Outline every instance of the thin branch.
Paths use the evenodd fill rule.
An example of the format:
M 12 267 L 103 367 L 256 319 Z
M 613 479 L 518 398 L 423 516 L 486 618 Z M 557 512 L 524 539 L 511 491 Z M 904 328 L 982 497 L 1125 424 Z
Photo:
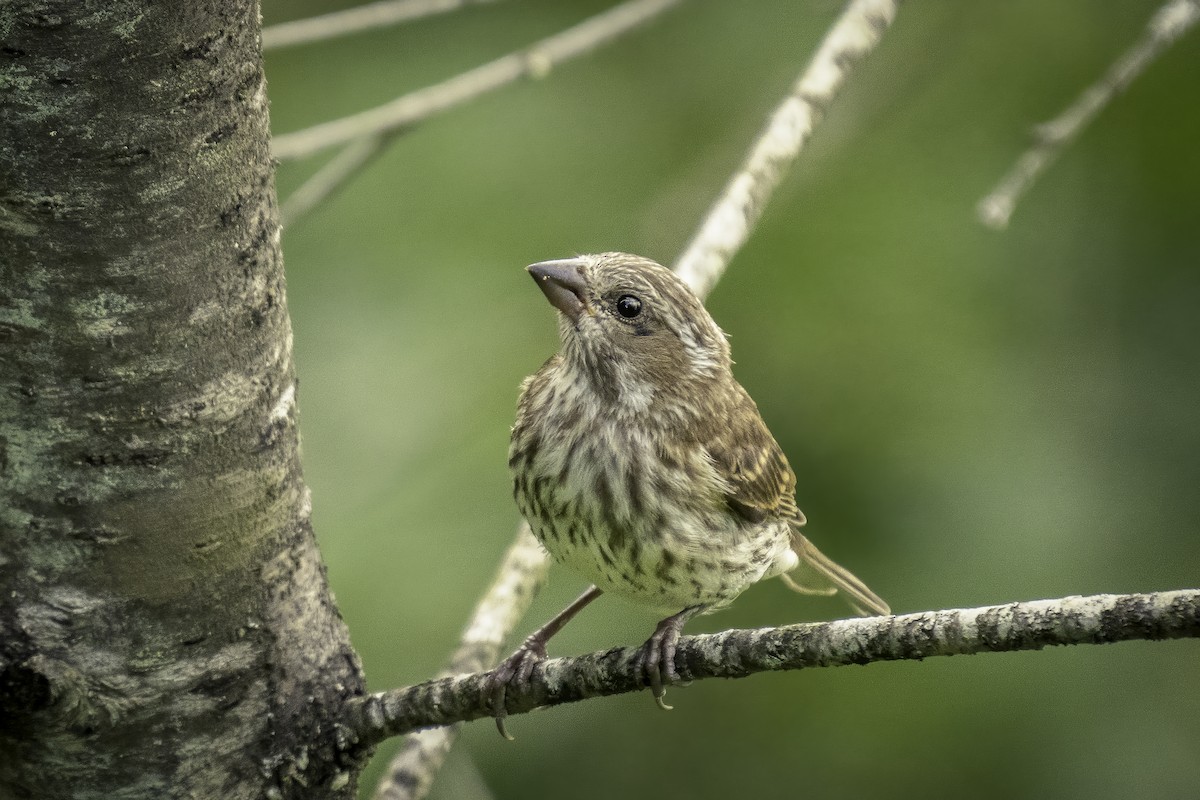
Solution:
M 287 197 L 281 206 L 281 227 L 290 226 L 324 201 L 330 198 L 354 176 L 382 154 L 385 142 L 383 136 L 370 136 L 353 141 Z
M 493 583 L 480 600 L 444 675 L 457 675 L 482 672 L 496 663 L 504 640 L 521 619 L 546 579 L 549 559 L 545 551 L 533 536 L 527 524 L 522 523 L 514 541 L 500 563 Z M 388 767 L 374 795 L 375 800 L 414 800 L 425 795 L 458 734 L 460 725 L 456 724 L 408 734 Z
M 956 609 L 735 631 L 681 638 L 675 662 L 683 680 L 745 677 L 753 673 L 991 652 L 1038 650 L 1051 645 L 1100 644 L 1131 640 L 1157 640 L 1200 637 L 1200 589 L 1141 594 L 1079 596 L 968 609 Z M 485 686 L 486 672 L 445 678 L 360 698 L 349 705 L 343 723 L 366 746 L 414 729 L 464 722 L 490 716 Z M 590 698 L 644 690 L 641 675 L 636 665 L 637 648 L 617 648 L 577 657 L 552 659 L 535 666 L 528 691 L 509 688 L 507 710 L 515 714 Z
M 1170 0 L 1158 10 L 1148 24 L 1140 40 L 1116 61 L 1101 80 L 1084 91 L 1073 104 L 1056 118 L 1034 128 L 1034 143 L 1019 159 L 994 190 L 979 202 L 976 211 L 982 223 L 995 229 L 1006 228 L 1020 198 L 1044 171 L 1115 96 L 1129 86 L 1156 57 L 1200 19 L 1200 3 L 1195 0 Z
M 510 84 L 523 77 L 542 78 L 557 65 L 588 52 L 651 20 L 663 12 L 680 4 L 681 0 L 629 0 L 520 51 L 512 53 L 435 85 L 418 90 L 373 109 L 276 137 L 272 145 L 274 157 L 281 160 L 300 158 L 326 148 L 362 137 L 394 135 L 436 114 L 453 108 L 486 93 Z
M 264 28 L 262 34 L 262 47 L 263 51 L 304 44 L 337 37 L 374 28 L 380 28 L 452 11 L 468 6 L 489 3 L 496 0 L 381 0 L 375 2 L 317 16 L 277 24 Z
M 900 0 L 853 0 L 826 36 L 818 50 L 788 95 L 773 113 L 765 129 L 753 145 L 744 163 L 726 187 L 676 264 L 675 271 L 701 296 L 706 295 L 733 256 L 747 240 L 775 188 L 838 92 L 851 68 L 873 50 L 896 15 Z

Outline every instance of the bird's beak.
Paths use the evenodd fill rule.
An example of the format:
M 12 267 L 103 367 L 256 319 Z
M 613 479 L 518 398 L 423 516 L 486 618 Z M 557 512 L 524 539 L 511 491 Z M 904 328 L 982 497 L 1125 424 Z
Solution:
M 535 263 L 526 268 L 551 304 L 573 321 L 577 321 L 585 312 L 592 313 L 586 299 L 587 282 L 580 269 L 583 263 L 581 259 L 562 259 Z

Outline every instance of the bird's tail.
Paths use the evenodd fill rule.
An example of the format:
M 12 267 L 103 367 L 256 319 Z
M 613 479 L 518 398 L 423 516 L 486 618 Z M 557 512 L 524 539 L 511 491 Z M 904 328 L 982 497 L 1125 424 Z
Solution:
M 798 593 L 829 595 L 840 592 L 857 614 L 865 617 L 890 614 L 891 610 L 886 602 L 873 592 L 856 576 L 823 554 L 805 537 L 794 530 L 793 549 L 800 558 L 801 566 L 816 574 L 819 582 L 830 586 L 813 586 L 803 581 L 797 581 L 786 573 L 781 576 L 786 585 Z

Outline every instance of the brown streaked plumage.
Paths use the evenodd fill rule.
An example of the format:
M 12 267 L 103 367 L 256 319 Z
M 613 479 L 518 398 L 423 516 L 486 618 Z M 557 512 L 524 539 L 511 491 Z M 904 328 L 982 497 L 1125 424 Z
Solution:
M 596 584 L 535 634 L 492 673 L 492 709 L 503 734 L 504 694 L 509 683 L 527 681 L 534 664 L 545 656 L 545 642 L 588 602 L 606 591 L 670 613 L 641 650 L 641 666 L 657 701 L 662 707 L 663 685 L 677 679 L 673 659 L 680 631 L 690 617 L 725 607 L 753 582 L 780 575 L 795 590 L 810 593 L 842 592 L 858 614 L 890 614 L 888 606 L 856 577 L 820 553 L 799 531 L 806 522 L 795 501 L 795 475 L 748 394 L 733 377 L 727 339 L 697 298 L 673 273 L 653 261 L 629 254 L 607 253 L 535 264 L 527 268 L 558 313 L 562 349 L 523 383 L 509 454 L 517 506 L 550 554 Z M 824 585 L 812 588 L 792 580 L 787 573 L 802 565 Z

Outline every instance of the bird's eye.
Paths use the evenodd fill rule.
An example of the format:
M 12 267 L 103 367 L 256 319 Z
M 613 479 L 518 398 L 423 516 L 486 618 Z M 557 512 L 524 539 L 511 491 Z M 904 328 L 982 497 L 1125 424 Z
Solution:
M 616 311 L 623 317 L 627 319 L 633 319 L 640 315 L 642 308 L 642 302 L 636 296 L 630 295 L 622 295 L 616 302 Z

